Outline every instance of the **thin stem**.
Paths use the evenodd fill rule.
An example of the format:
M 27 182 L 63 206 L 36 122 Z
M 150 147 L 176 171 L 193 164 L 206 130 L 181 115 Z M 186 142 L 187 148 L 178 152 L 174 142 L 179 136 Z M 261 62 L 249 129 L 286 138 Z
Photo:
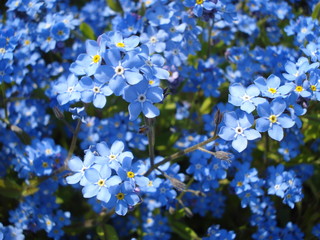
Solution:
M 78 119 L 77 125 L 72 138 L 70 149 L 69 149 L 67 157 L 64 163 L 65 166 L 68 161 L 72 156 L 75 149 L 78 136 L 78 134 L 80 130 L 81 124 L 82 124 L 81 119 Z
M 172 160 L 174 160 L 183 156 L 198 149 L 198 148 L 203 146 L 217 139 L 217 137 L 215 133 L 214 136 L 202 142 L 188 148 L 180 151 L 171 155 L 167 157 L 166 158 L 150 167 L 150 168 L 145 174 L 145 176 L 148 176 L 153 170 L 166 163 Z
M 149 155 L 151 166 L 152 168 L 154 165 L 155 152 L 154 154 L 155 139 L 154 124 L 154 119 L 152 119 L 145 117 L 145 122 L 148 127 L 147 135 L 148 139 L 148 143 Z

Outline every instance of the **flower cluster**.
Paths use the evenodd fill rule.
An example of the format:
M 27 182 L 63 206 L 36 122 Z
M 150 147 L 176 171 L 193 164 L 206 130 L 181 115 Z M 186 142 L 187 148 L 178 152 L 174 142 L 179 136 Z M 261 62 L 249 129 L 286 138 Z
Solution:
M 220 0 L 139 0 L 117 0 L 64 1 L 56 0 L 6 0 L 1 3 L 0 46 L 0 159 L 0 239 L 66 239 L 73 238 L 130 239 L 163 240 L 175 238 L 190 239 L 232 239 L 298 239 L 319 237 L 319 170 L 317 166 L 319 153 L 320 49 L 319 1 L 252 0 L 242 1 Z

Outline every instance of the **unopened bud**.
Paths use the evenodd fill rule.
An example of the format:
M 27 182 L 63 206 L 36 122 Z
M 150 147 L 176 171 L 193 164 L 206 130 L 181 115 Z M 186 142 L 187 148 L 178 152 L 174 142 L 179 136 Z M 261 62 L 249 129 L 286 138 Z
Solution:
M 223 114 L 221 113 L 219 109 L 218 109 L 216 113 L 215 112 L 214 121 L 215 125 L 219 125 L 221 122 L 223 118 Z
M 53 106 L 53 111 L 56 117 L 60 120 L 64 119 L 64 115 L 60 110 L 59 108 L 55 106 L 54 108 Z

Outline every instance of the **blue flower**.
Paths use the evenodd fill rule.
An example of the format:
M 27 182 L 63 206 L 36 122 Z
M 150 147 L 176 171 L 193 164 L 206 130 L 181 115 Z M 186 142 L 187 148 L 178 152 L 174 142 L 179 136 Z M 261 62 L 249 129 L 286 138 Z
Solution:
M 223 139 L 227 141 L 232 141 L 232 147 L 238 151 L 238 152 L 242 152 L 247 146 L 249 140 L 254 140 L 261 137 L 260 133 L 254 129 L 249 128 L 253 125 L 254 120 L 253 116 L 244 112 L 237 113 L 235 112 L 231 112 L 224 114 L 224 118 L 223 122 L 226 126 L 222 126 L 219 132 L 219 136 Z
M 246 88 L 241 85 L 241 84 L 237 83 L 233 83 L 233 84 L 229 86 L 229 90 L 230 94 L 229 95 L 228 102 L 234 105 L 235 106 L 240 106 L 240 109 L 248 113 L 250 113 L 255 110 L 256 106 L 257 105 L 267 100 L 257 97 L 260 93 L 259 88 L 254 85 L 251 85 Z
M 93 165 L 94 161 L 94 156 L 92 152 L 91 151 L 87 151 L 85 155 L 83 163 L 82 160 L 78 157 L 72 157 L 68 162 L 68 167 L 69 167 L 71 171 L 76 172 L 72 175 L 67 177 L 66 180 L 68 184 L 75 184 L 79 182 L 80 182 L 80 185 L 84 186 L 87 182 L 86 178 L 84 177 L 85 171 Z
M 107 102 L 106 97 L 106 96 L 110 96 L 112 93 L 112 91 L 107 85 L 100 82 L 95 79 L 93 80 L 89 77 L 82 77 L 79 82 L 79 84 L 82 88 L 81 95 L 81 100 L 86 103 L 89 103 L 93 101 L 93 105 L 98 108 L 103 108 Z
M 262 104 L 258 105 L 257 110 L 260 117 L 256 121 L 256 129 L 260 132 L 264 132 L 268 131 L 268 135 L 273 139 L 279 141 L 283 140 L 283 128 L 291 128 L 295 123 L 289 116 L 283 113 L 286 108 L 286 102 L 280 98 L 275 98 L 270 104 L 266 102 Z
M 71 73 L 72 71 L 76 76 L 83 75 L 91 76 L 95 74 L 103 59 L 103 53 L 104 53 L 106 49 L 105 45 L 101 44 L 99 45 L 96 41 L 92 40 L 87 40 L 86 43 L 86 54 L 80 54 L 75 62 L 71 64 L 70 69 Z
M 264 77 L 259 77 L 254 81 L 255 85 L 257 85 L 261 92 L 263 96 L 270 98 L 275 98 L 280 96 L 284 96 L 290 93 L 294 88 L 294 84 L 290 83 L 287 83 L 281 86 L 280 87 L 281 82 L 280 78 L 272 74 L 266 79 L 262 78 Z
M 66 80 L 64 77 L 58 80 L 54 87 L 55 91 L 58 93 L 57 100 L 60 105 L 64 105 L 70 102 L 80 100 L 81 94 L 79 90 L 78 79 L 74 74 L 70 74 Z
M 121 184 L 116 186 L 111 186 L 110 189 L 111 197 L 110 199 L 104 206 L 109 209 L 115 208 L 115 212 L 119 215 L 123 216 L 127 214 L 128 210 L 128 208 L 130 208 L 134 206 L 141 201 L 140 200 L 139 196 L 134 192 L 134 189 L 130 182 L 126 181 Z
M 109 83 L 109 87 L 113 90 L 114 94 L 118 96 L 123 94 L 123 89 L 129 85 L 134 85 L 138 83 L 143 80 L 143 75 L 139 72 L 139 68 L 144 64 L 136 55 L 135 53 L 128 53 L 122 58 L 120 50 L 116 49 L 109 49 L 104 53 L 104 58 L 108 66 L 103 70 L 110 80 Z
M 128 38 L 123 38 L 123 37 L 120 31 L 112 32 L 114 31 L 106 33 L 99 37 L 98 42 L 99 40 L 103 46 L 104 44 L 111 49 L 117 49 L 124 52 L 130 51 L 134 49 L 138 46 L 139 42 L 139 37 L 134 35 Z
M 83 196 L 86 198 L 90 198 L 96 196 L 98 200 L 102 201 L 107 202 L 110 200 L 111 196 L 109 189 L 111 186 L 115 186 L 121 183 L 122 182 L 119 176 L 115 175 L 111 176 L 111 169 L 107 164 L 103 165 L 97 165 L 97 164 L 92 167 L 86 170 L 85 172 L 85 176 L 88 182 L 87 183 L 82 190 Z
M 208 0 L 185 0 L 184 3 L 185 6 L 188 7 L 193 7 L 193 12 L 197 17 L 201 17 L 203 12 L 203 9 L 211 11 L 209 10 L 212 10 L 215 6 L 215 5 L 212 1 Z
M 132 153 L 127 151 L 123 152 L 124 148 L 124 143 L 121 141 L 116 140 L 111 146 L 111 148 L 109 148 L 106 142 L 103 142 L 97 143 L 96 147 L 97 151 L 99 154 L 99 156 L 95 156 L 95 163 L 103 165 L 107 163 L 111 169 L 117 170 L 122 164 L 123 159 L 126 157 L 133 158 L 133 157 Z
M 122 167 L 119 168 L 117 172 L 120 177 L 123 181 L 127 181 L 131 183 L 134 188 L 136 185 L 140 187 L 144 187 L 148 185 L 149 181 L 150 180 L 146 177 L 142 176 L 142 174 L 146 172 L 146 168 L 145 164 L 141 161 L 136 161 L 133 165 L 132 162 L 132 158 L 130 157 L 125 157 L 122 162 Z
M 58 22 L 60 23 L 56 23 L 51 29 L 51 33 L 53 37 L 54 37 L 56 41 L 63 41 L 68 39 L 69 38 L 70 30 L 63 22 Z
M 166 46 L 165 40 L 167 39 L 168 35 L 165 31 L 161 29 L 159 30 L 151 26 L 148 26 L 146 33 L 144 31 L 141 35 L 140 38 L 141 43 L 146 44 L 149 49 L 149 51 L 151 54 L 155 52 L 160 53 L 164 51 Z
M 124 94 L 123 98 L 128 102 L 130 102 L 129 107 L 130 120 L 132 121 L 138 118 L 138 117 L 142 110 L 144 115 L 148 118 L 153 118 L 159 115 L 160 113 L 159 109 L 154 106 L 153 103 L 157 103 L 163 101 L 163 90 L 159 87 L 149 87 L 149 82 L 144 80 L 137 84 L 126 88 Z

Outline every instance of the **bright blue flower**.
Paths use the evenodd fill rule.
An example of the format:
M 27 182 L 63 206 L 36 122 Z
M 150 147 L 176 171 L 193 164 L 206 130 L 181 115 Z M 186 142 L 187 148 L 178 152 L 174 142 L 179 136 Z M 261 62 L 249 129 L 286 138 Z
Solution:
M 281 96 L 283 97 L 291 92 L 294 88 L 294 84 L 290 83 L 286 83 L 285 85 L 280 86 L 281 82 L 280 78 L 272 74 L 266 79 L 262 78 L 264 77 L 259 77 L 254 81 L 255 85 L 257 85 L 261 92 L 263 97 L 264 96 L 270 98 L 275 98 Z
M 173 17 L 174 12 L 169 10 L 168 7 L 163 4 L 157 2 L 157 4 L 153 4 L 152 7 L 147 10 L 145 15 L 147 19 L 148 19 L 151 26 L 157 26 L 167 24 L 170 22 L 172 15 Z
M 311 71 L 309 79 L 310 88 L 309 88 L 312 93 L 311 99 L 315 100 L 320 101 L 320 81 L 319 83 L 320 75 L 320 70 L 316 69 L 318 70 Z
M 257 105 L 262 103 L 262 102 L 266 101 L 265 99 L 257 97 L 260 93 L 259 89 L 255 85 L 251 85 L 246 88 L 242 85 L 238 83 L 233 83 L 233 84 L 229 86 L 229 91 L 230 93 L 227 101 L 235 106 L 240 106 L 240 109 L 248 113 L 250 113 L 254 111 Z
M 111 49 L 116 49 L 121 51 L 124 52 L 130 51 L 134 49 L 138 46 L 139 42 L 139 37 L 134 35 L 130 37 L 124 39 L 120 31 L 112 32 L 114 31 L 110 32 L 109 32 L 102 35 L 98 38 L 98 41 L 100 41 L 100 44 L 105 45 Z
M 165 41 L 168 37 L 168 34 L 163 30 L 162 29 L 158 30 L 155 28 L 151 26 L 148 26 L 146 33 L 144 31 L 141 35 L 140 38 L 140 42 L 148 46 L 150 54 L 151 54 L 155 52 L 160 53 L 164 51 L 166 47 L 166 45 Z
M 103 165 L 97 165 L 97 164 L 92 167 L 86 170 L 85 172 L 85 176 L 88 182 L 87 183 L 83 188 L 82 191 L 84 197 L 86 198 L 90 198 L 96 196 L 98 200 L 103 201 L 107 203 L 110 200 L 111 196 L 109 189 L 112 186 L 116 186 L 122 182 L 120 177 L 116 175 L 111 176 L 112 171 L 111 170 L 111 169 L 107 164 Z
M 71 72 L 78 76 L 84 75 L 91 76 L 95 74 L 103 59 L 103 53 L 104 53 L 106 49 L 105 45 L 101 44 L 99 45 L 96 41 L 92 40 L 87 40 L 86 43 L 86 53 L 80 54 L 75 62 L 71 64 L 70 69 Z
M 276 176 L 276 178 L 269 181 L 268 182 L 269 187 L 268 192 L 268 194 L 276 195 L 282 198 L 284 197 L 284 194 L 288 187 L 288 184 L 285 182 L 284 181 L 282 176 L 280 175 L 278 176 Z
M 78 157 L 72 157 L 68 162 L 68 167 L 69 167 L 71 171 L 76 172 L 72 175 L 67 177 L 66 180 L 68 184 L 75 184 L 79 182 L 80 182 L 80 185 L 85 186 L 87 182 L 86 178 L 84 176 L 86 170 L 90 168 L 93 164 L 95 159 L 93 154 L 91 151 L 87 151 L 84 158 L 84 161 L 83 161 Z
M 78 83 L 78 79 L 74 74 L 70 74 L 66 80 L 64 76 L 58 80 L 54 87 L 55 91 L 58 93 L 57 100 L 60 105 L 64 105 L 70 102 L 75 101 L 79 101 L 81 96 L 80 89 Z
M 123 216 L 127 214 L 128 210 L 128 208 L 131 208 L 141 201 L 140 200 L 139 196 L 134 192 L 134 189 L 130 183 L 130 182 L 126 181 L 121 184 L 116 186 L 111 186 L 110 189 L 111 197 L 108 203 L 104 204 L 105 207 L 109 209 L 115 208 L 115 212 L 119 215 Z
M 310 64 L 309 63 L 308 59 L 304 57 L 300 57 L 296 63 L 289 61 L 285 64 L 285 69 L 287 72 L 288 73 L 283 73 L 283 75 L 287 80 L 292 81 L 296 80 L 296 79 L 310 70 L 319 67 L 319 63 L 318 62 Z
M 255 130 L 250 128 L 253 124 L 254 120 L 253 116 L 244 112 L 237 113 L 235 112 L 224 113 L 224 118 L 223 122 L 226 126 L 222 126 L 219 132 L 219 136 L 223 139 L 227 141 L 232 141 L 232 147 L 238 151 L 238 152 L 242 152 L 247 146 L 249 140 L 254 140 L 261 137 L 260 133 Z
M 121 141 L 116 140 L 118 141 L 113 142 L 113 143 L 110 148 L 108 146 L 106 142 L 101 142 L 96 145 L 97 152 L 98 152 L 100 156 L 95 156 L 95 163 L 103 165 L 107 163 L 111 169 L 117 170 L 122 164 L 123 159 L 126 157 L 133 158 L 133 157 L 132 153 L 127 151 L 123 152 L 124 148 L 124 143 Z
M 127 181 L 131 183 L 134 188 L 136 185 L 140 187 L 144 187 L 148 185 L 149 181 L 150 180 L 146 177 L 142 176 L 142 174 L 146 172 L 146 166 L 141 160 L 137 161 L 133 164 L 132 163 L 132 158 L 128 157 L 125 157 L 122 162 L 122 167 L 119 168 L 117 172 L 120 177 L 123 181 Z
M 130 119 L 132 121 L 138 118 L 139 114 L 142 112 L 148 118 L 153 118 L 159 115 L 160 113 L 159 109 L 154 106 L 153 103 L 157 103 L 163 101 L 163 90 L 159 87 L 149 87 L 148 81 L 144 80 L 137 84 L 129 87 L 125 89 L 123 98 L 130 103 L 128 109 L 129 109 Z
M 209 0 L 185 0 L 184 3 L 185 6 L 188 7 L 193 7 L 193 12 L 197 17 L 201 17 L 204 9 L 209 11 L 213 9 L 215 6 L 214 2 L 213 2 Z
M 0 60 L 5 59 L 12 60 L 13 58 L 13 48 L 8 44 L 7 43 L 6 39 L 4 37 L 0 37 Z
M 70 30 L 63 22 L 59 22 L 54 25 L 53 26 L 51 29 L 51 33 L 55 40 L 58 41 L 63 41 L 68 39 L 69 38 Z
M 310 57 L 312 62 L 315 62 L 320 61 L 320 45 L 313 42 L 311 42 L 307 44 L 306 47 L 301 47 L 301 50 L 309 57 Z
M 276 98 L 270 103 L 265 103 L 258 105 L 257 110 L 260 117 L 256 121 L 256 129 L 260 132 L 264 132 L 268 131 L 268 135 L 273 139 L 279 141 L 283 140 L 283 128 L 291 128 L 295 123 L 289 116 L 283 113 L 286 108 L 286 102 L 280 98 Z
M 86 103 L 94 102 L 93 103 L 93 105 L 98 108 L 103 108 L 107 102 L 106 97 L 106 96 L 110 96 L 112 93 L 112 91 L 107 85 L 100 82 L 95 79 L 93 80 L 89 77 L 82 77 L 79 82 L 79 84 L 81 87 L 81 100 Z
M 114 94 L 118 96 L 123 94 L 124 88 L 129 85 L 134 85 L 138 83 L 143 80 L 143 75 L 139 73 L 139 68 L 144 64 L 134 53 L 125 55 L 122 60 L 121 52 L 117 49 L 110 49 L 105 52 L 104 58 L 107 63 L 107 68 L 104 70 L 106 75 L 110 79 L 109 86 L 112 90 Z M 111 61 L 111 67 L 109 64 Z
M 38 35 L 37 42 L 40 46 L 41 50 L 46 51 L 44 52 L 49 52 L 49 51 L 54 49 L 56 45 L 56 41 L 53 37 L 49 29 L 42 29 L 42 30 Z
M 169 77 L 169 72 L 166 70 L 162 68 L 165 62 L 165 60 L 162 56 L 157 54 L 153 54 L 152 56 L 149 56 L 149 51 L 147 47 L 142 45 L 141 49 L 141 53 L 138 55 L 144 63 L 144 65 L 139 69 L 144 73 L 148 75 L 146 76 L 153 76 L 159 79 L 168 79 Z

